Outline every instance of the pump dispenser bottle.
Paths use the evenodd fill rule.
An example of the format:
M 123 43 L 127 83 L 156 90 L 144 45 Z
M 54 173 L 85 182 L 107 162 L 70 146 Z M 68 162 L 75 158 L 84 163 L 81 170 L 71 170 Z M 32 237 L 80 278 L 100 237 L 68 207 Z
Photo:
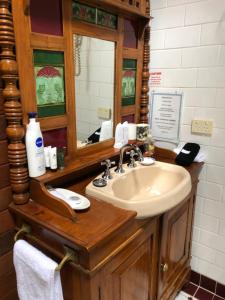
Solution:
M 30 112 L 32 113 L 28 113 L 29 119 L 29 124 L 27 125 L 27 129 L 25 137 L 26 148 L 27 152 L 28 168 L 30 177 L 37 177 L 42 175 L 46 172 L 45 165 L 44 147 L 42 134 L 40 128 L 40 123 L 36 121 L 35 116 L 36 118 L 36 113 L 34 112 Z

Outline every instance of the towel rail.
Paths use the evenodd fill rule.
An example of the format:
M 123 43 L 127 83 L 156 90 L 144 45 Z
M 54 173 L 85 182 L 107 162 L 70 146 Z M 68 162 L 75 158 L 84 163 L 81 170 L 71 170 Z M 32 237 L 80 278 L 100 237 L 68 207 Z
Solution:
M 59 264 L 56 268 L 56 269 L 54 270 L 59 271 L 62 269 L 66 262 L 70 261 L 75 262 L 76 262 L 77 258 L 75 252 L 71 249 L 65 246 L 64 246 L 66 253 L 65 255 Z M 30 234 L 31 232 L 31 228 L 29 224 L 23 223 L 21 229 L 19 229 L 17 233 L 16 233 L 14 237 L 14 241 L 16 242 L 21 234 L 24 233 Z
M 92 276 L 109 261 L 130 243 L 140 234 L 142 233 L 142 229 L 140 228 L 127 240 L 114 250 L 107 256 L 96 265 L 93 269 L 89 269 L 85 268 L 81 265 L 78 262 L 78 258 L 76 252 L 72 249 L 64 245 L 64 248 L 66 253 L 64 257 L 57 251 L 44 242 L 40 240 L 34 236 L 29 234 L 28 238 L 32 241 L 38 244 L 41 248 L 45 249 L 50 252 L 54 255 L 62 258 L 62 260 L 56 268 L 58 270 L 56 271 L 61 270 L 65 263 L 70 261 L 72 262 L 72 266 L 77 270 L 89 276 Z M 20 231 L 24 228 L 22 226 L 21 230 L 19 230 L 15 237 L 19 235 L 21 233 L 26 231 Z
M 21 229 L 16 233 L 14 237 L 14 241 L 16 242 L 21 234 L 24 233 L 28 233 L 28 235 L 31 231 L 31 228 L 28 224 L 24 223 L 23 222 Z
M 63 267 L 65 264 L 66 263 L 69 261 L 76 262 L 77 259 L 74 251 L 71 249 L 65 246 L 64 247 L 66 251 L 66 253 L 64 257 L 56 268 L 55 270 L 58 271 L 60 271 Z

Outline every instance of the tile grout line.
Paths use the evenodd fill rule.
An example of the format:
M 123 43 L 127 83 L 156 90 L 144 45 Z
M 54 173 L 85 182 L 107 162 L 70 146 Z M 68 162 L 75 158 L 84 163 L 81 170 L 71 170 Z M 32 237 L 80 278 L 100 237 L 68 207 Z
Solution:
M 196 294 L 199 289 L 200 285 L 199 284 L 193 296 L 194 298 Z
M 225 298 L 224 298 L 217 294 L 216 293 L 217 281 L 216 283 L 215 292 L 213 292 L 209 290 L 208 290 L 200 285 L 196 285 L 195 283 L 191 282 L 189 282 L 193 285 L 198 287 L 197 288 L 193 296 L 191 295 L 189 296 L 195 297 L 195 296 L 197 293 L 199 289 L 200 288 L 205 291 L 213 295 L 213 296 L 212 300 L 215 298 L 213 297 L 217 297 L 216 296 L 224 300 L 225 300 Z

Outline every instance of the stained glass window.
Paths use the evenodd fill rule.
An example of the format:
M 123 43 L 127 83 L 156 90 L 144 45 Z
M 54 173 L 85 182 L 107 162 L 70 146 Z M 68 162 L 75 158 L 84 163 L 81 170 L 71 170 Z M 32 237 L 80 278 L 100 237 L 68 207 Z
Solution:
M 82 20 L 86 22 L 91 23 L 110 28 L 115 29 L 117 28 L 117 16 L 115 15 L 100 9 L 84 4 L 82 4 L 76 1 L 73 1 L 73 18 L 76 19 Z
M 123 62 L 122 82 L 122 106 L 133 105 L 135 104 L 136 92 L 136 75 L 137 61 L 133 59 L 124 59 Z
M 65 114 L 66 110 L 65 100 L 64 81 L 64 56 L 63 52 L 48 51 L 42 50 L 34 50 L 34 68 L 36 84 L 36 96 L 38 115 L 40 117 L 47 117 L 52 116 L 61 115 Z

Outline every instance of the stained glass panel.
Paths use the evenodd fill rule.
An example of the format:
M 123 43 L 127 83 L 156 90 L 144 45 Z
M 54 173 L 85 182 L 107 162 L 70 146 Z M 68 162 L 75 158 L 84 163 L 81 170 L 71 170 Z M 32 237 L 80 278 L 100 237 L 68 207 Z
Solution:
M 79 19 L 90 23 L 96 23 L 96 8 L 76 2 L 73 2 L 73 16 L 75 19 Z
M 122 80 L 122 106 L 134 105 L 135 104 L 136 92 L 136 71 L 137 61 L 133 59 L 124 59 L 123 63 Z
M 116 29 L 117 27 L 117 16 L 106 12 L 102 10 L 97 9 L 97 24 L 102 26 Z
M 85 22 L 92 23 L 102 26 L 114 29 L 118 28 L 117 27 L 117 16 L 115 15 L 100 9 L 84 4 L 82 4 L 76 1 L 73 1 L 72 5 L 73 11 L 73 18 L 85 21 Z
M 65 102 L 64 81 L 64 56 L 63 52 L 59 52 L 39 50 L 34 50 L 34 68 L 36 84 L 36 97 L 38 113 L 38 117 L 47 117 L 52 116 L 61 115 L 65 114 L 66 110 Z

